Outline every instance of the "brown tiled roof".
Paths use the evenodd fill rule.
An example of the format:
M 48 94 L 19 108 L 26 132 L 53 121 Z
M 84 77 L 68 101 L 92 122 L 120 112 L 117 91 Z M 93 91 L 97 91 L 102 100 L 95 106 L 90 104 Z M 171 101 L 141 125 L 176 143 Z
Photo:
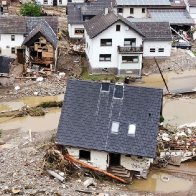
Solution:
M 26 22 L 25 17 L 13 16 L 0 16 L 0 34 L 25 34 L 26 32 Z

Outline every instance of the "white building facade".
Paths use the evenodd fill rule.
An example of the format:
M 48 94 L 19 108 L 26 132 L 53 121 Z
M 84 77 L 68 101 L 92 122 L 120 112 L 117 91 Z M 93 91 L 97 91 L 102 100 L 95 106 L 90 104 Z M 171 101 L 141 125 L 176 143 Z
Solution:
M 68 4 L 66 3 L 70 1 L 68 0 L 36 0 L 36 3 L 40 5 L 47 6 L 65 6 Z
M 143 51 L 142 44 L 142 36 L 134 30 L 129 28 L 128 26 L 121 22 L 117 22 L 101 33 L 92 39 L 89 38 L 87 32 L 85 32 L 86 47 L 85 51 L 90 63 L 93 73 L 98 73 L 104 70 L 110 70 L 118 74 L 132 73 L 135 75 L 140 75 L 142 66 L 142 55 Z
M 12 57 L 14 57 L 15 59 L 16 55 L 16 49 L 21 46 L 23 42 L 25 37 L 24 38 L 24 34 L 0 34 L 0 55 Z

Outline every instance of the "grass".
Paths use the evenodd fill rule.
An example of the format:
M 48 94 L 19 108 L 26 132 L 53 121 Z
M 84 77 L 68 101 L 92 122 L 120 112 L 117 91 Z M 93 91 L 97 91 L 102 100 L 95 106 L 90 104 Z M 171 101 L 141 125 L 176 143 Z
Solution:
M 87 67 L 83 67 L 82 70 L 81 75 L 81 79 L 85 80 L 100 81 L 104 80 L 108 80 L 113 83 L 117 82 L 118 81 L 123 81 L 123 78 L 121 78 L 113 74 L 98 74 L 92 75 L 88 73 L 88 69 Z
M 196 56 L 196 51 L 192 51 L 195 56 Z

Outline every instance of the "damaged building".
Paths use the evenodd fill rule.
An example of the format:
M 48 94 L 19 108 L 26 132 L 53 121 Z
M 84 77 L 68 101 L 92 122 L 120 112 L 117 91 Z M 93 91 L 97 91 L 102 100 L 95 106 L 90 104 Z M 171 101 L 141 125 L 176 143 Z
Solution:
M 1 55 L 8 56 L 8 57 L 17 58 L 18 63 L 30 65 L 45 66 L 50 68 L 55 69 L 57 46 L 58 17 L 39 17 L 7 16 L 2 16 L 0 19 L 0 37 L 1 35 L 0 44 L 0 51 Z
M 156 154 L 156 146 L 162 102 L 162 90 L 158 89 L 139 87 L 130 86 L 122 84 L 112 84 L 105 82 L 101 83 L 97 82 L 74 80 L 69 80 L 67 87 L 60 119 L 57 134 L 56 143 L 63 146 L 71 156 L 93 166 L 122 177 L 130 177 L 133 171 L 140 174 L 141 176 L 146 177 L 149 168 Z

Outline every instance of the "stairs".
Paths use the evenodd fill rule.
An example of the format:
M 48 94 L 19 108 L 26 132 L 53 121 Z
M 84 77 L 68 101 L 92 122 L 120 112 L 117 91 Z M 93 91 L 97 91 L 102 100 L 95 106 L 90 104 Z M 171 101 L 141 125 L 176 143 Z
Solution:
M 126 169 L 122 166 L 111 166 L 108 168 L 108 172 L 113 174 L 114 175 L 122 178 L 127 180 L 128 178 L 130 182 L 131 179 L 132 181 L 133 173 L 133 172 Z

